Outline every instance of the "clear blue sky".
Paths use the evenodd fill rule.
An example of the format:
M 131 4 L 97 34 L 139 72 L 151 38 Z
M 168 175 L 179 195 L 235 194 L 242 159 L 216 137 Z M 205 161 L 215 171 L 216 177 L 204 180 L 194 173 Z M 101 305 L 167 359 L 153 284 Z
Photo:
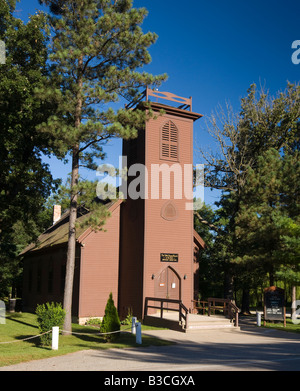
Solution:
M 247 90 L 252 83 L 263 84 L 273 94 L 286 87 L 287 81 L 299 82 L 300 66 L 292 63 L 291 58 L 293 51 L 291 47 L 293 41 L 300 40 L 299 18 L 300 14 L 300 2 L 295 0 L 274 1 L 268 0 L 254 0 L 248 1 L 232 0 L 228 1 L 218 0 L 213 1 L 191 0 L 182 1 L 176 0 L 134 0 L 135 7 L 147 7 L 149 14 L 143 25 L 144 32 L 151 31 L 157 33 L 159 37 L 157 42 L 150 50 L 152 62 L 145 70 L 154 74 L 167 73 L 170 77 L 159 90 L 169 91 L 181 96 L 193 98 L 193 110 L 207 116 L 220 104 L 224 105 L 225 101 L 229 101 L 235 110 L 239 110 L 241 98 L 246 95 Z M 211 145 L 212 140 L 207 136 L 203 119 L 196 122 L 194 127 L 196 144 Z M 36 8 L 41 9 L 37 0 L 22 0 L 17 6 L 20 18 L 25 19 L 29 13 L 34 13 Z M 121 154 L 121 143 L 114 141 L 106 150 L 108 155 L 107 162 L 116 165 L 118 161 L 117 157 Z M 70 171 L 68 166 L 63 167 L 53 162 L 51 167 L 56 178 Z M 207 191 L 204 200 L 209 203 L 214 202 L 215 198 Z M 203 163 L 195 150 L 194 163 Z

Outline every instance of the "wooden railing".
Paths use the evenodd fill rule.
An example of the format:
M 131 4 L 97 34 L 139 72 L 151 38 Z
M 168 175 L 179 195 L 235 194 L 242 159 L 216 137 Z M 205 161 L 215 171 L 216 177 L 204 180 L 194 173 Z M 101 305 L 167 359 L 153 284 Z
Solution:
M 208 316 L 215 315 L 216 311 L 223 311 L 224 316 L 228 317 L 231 321 L 234 319 L 236 328 L 238 325 L 238 317 L 239 309 L 232 300 L 228 299 L 214 298 L 208 298 L 207 301 L 197 300 L 193 300 L 193 312 L 197 311 L 198 312 L 204 315 L 207 313 Z
M 208 298 L 208 316 L 212 315 L 211 314 L 215 315 L 215 311 L 218 310 L 224 311 L 223 312 L 223 313 L 226 317 L 228 314 L 228 303 L 231 301 L 228 299 L 212 298 Z
M 239 320 L 238 315 L 240 310 L 239 309 L 230 299 L 229 305 L 228 303 L 229 316 L 232 322 L 233 316 L 235 319 L 235 326 L 238 327 L 239 325 Z
M 202 315 L 205 315 L 208 310 L 208 301 L 196 300 L 192 300 L 192 313 L 202 313 Z
M 155 309 L 159 309 L 160 311 L 160 318 L 163 318 L 163 314 L 164 310 L 171 311 L 175 311 L 179 312 L 179 322 L 183 322 L 181 321 L 184 320 L 185 327 L 187 330 L 188 326 L 188 310 L 184 305 L 181 300 L 169 299 L 158 298 L 146 297 L 145 300 L 144 316 L 145 318 L 148 314 L 148 309 L 150 308 Z M 159 302 L 160 304 L 159 306 L 155 305 L 149 305 L 149 301 L 155 302 Z M 174 306 L 169 306 L 165 307 L 164 304 L 172 304 L 176 307 L 177 307 L 178 304 L 178 308 L 173 308 L 172 307 Z

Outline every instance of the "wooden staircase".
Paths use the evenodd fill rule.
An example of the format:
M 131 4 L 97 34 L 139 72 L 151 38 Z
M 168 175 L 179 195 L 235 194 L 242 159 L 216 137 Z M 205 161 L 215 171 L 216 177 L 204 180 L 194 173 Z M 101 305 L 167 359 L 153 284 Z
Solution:
M 157 327 L 163 327 L 182 332 L 199 332 L 202 330 L 225 329 L 237 331 L 241 329 L 238 326 L 238 308 L 232 303 L 225 299 L 212 299 L 214 304 L 209 306 L 209 315 L 193 314 L 188 312 L 188 309 L 178 300 L 146 298 L 144 318 L 144 324 Z M 223 315 L 215 315 L 216 303 L 219 300 L 223 303 L 227 304 L 222 306 L 225 310 Z M 159 303 L 159 306 L 153 304 L 149 306 L 149 302 Z M 150 307 L 152 312 L 153 313 L 148 314 Z M 176 310 L 176 303 L 178 307 Z M 232 314 L 232 309 L 234 310 Z

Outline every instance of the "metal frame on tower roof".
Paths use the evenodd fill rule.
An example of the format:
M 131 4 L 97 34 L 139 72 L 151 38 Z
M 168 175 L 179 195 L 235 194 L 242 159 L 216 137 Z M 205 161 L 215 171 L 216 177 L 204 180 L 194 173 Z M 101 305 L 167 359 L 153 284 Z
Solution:
M 127 110 L 137 106 L 140 103 L 146 98 L 146 102 L 151 102 L 151 97 L 157 98 L 156 99 L 156 100 L 160 99 L 169 100 L 167 101 L 178 102 L 182 104 L 176 108 L 180 109 L 192 111 L 192 97 L 188 98 L 181 97 L 169 92 L 163 92 L 156 90 L 151 89 L 147 87 L 145 91 L 142 94 L 139 99 L 132 102 L 125 106 Z

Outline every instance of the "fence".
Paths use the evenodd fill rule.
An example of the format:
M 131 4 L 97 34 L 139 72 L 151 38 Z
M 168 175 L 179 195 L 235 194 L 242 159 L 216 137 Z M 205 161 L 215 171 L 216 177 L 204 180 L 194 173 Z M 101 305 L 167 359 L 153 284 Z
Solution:
M 32 339 L 37 338 L 43 335 L 50 333 L 52 333 L 52 350 L 58 350 L 59 342 L 59 333 L 60 331 L 65 333 L 77 335 L 86 336 L 90 335 L 95 336 L 95 333 L 82 333 L 70 331 L 63 330 L 59 330 L 59 327 L 53 327 L 52 330 L 33 336 L 18 340 L 0 342 L 0 344 L 7 344 L 14 343 L 31 340 Z M 138 344 L 142 344 L 142 342 L 141 323 L 136 321 L 138 319 L 134 317 L 132 319 L 132 324 L 130 328 L 124 330 L 120 330 L 109 332 L 96 334 L 99 335 L 105 335 L 124 332 L 125 331 L 131 329 L 132 334 L 136 334 L 136 343 Z

